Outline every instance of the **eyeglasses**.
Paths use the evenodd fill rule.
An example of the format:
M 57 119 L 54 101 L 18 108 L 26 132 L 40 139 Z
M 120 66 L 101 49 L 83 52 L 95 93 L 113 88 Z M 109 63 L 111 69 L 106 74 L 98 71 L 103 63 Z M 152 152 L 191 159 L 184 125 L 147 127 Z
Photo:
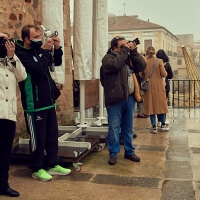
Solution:
M 111 47 L 112 49 L 115 45 L 117 48 L 118 42 L 118 41 L 123 40 L 125 40 L 125 38 L 120 36 L 118 36 L 114 37 L 111 41 Z

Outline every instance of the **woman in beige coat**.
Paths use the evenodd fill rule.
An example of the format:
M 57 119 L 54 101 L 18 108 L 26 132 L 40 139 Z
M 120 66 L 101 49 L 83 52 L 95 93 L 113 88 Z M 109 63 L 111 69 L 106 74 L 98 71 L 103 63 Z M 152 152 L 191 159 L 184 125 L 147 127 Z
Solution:
M 8 179 L 9 163 L 11 152 L 13 140 L 15 135 L 16 123 L 17 105 L 16 90 L 16 86 L 17 82 L 24 80 L 27 76 L 25 69 L 15 54 L 14 55 L 15 49 L 15 44 L 8 40 L 8 36 L 4 33 L 0 33 L 0 195 L 4 195 L 12 197 L 18 197 L 20 194 L 16 191 L 10 188 L 8 183 Z
M 148 90 L 144 93 L 144 106 L 145 114 L 150 114 L 150 118 L 152 126 L 150 130 L 150 132 L 155 133 L 157 133 L 156 122 L 156 114 L 159 115 L 159 119 L 161 119 L 162 125 L 160 130 L 165 131 L 165 113 L 169 112 L 168 111 L 168 108 L 166 100 L 166 95 L 165 86 L 163 78 L 167 76 L 167 71 L 166 73 L 163 63 L 162 59 L 158 59 L 152 74 L 149 80 Z M 155 60 L 157 59 L 155 55 L 155 51 L 154 47 L 148 47 L 146 51 L 146 63 L 147 65 L 144 71 L 144 80 L 147 80 L 148 78 L 149 73 Z

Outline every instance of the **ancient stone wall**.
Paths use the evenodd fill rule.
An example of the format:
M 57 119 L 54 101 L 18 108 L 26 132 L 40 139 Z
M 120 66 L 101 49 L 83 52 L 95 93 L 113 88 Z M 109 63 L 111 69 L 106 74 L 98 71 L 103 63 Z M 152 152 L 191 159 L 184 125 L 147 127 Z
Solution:
M 41 24 L 41 19 L 40 4 L 39 0 L 1 0 L 0 7 L 0 27 L 1 31 L 7 32 L 11 35 L 10 36 L 16 38 L 14 39 L 19 39 L 20 37 L 20 31 L 23 26 L 27 24 L 33 24 L 38 25 L 36 24 Z
M 10 37 L 17 39 L 21 39 L 21 34 L 20 36 L 21 29 L 24 25 L 29 24 L 41 25 L 41 15 L 42 17 L 41 8 L 41 0 L 1 0 L 0 7 L 0 31 L 9 33 Z M 71 57 L 70 22 L 70 15 L 69 0 L 63 0 L 63 6 L 65 18 L 64 22 L 65 24 L 64 32 L 65 44 L 65 69 L 66 67 L 65 74 L 65 84 L 62 86 L 61 95 L 57 101 L 57 106 L 56 108 L 58 120 L 58 125 L 72 125 L 74 121 L 73 104 L 73 96 L 71 63 L 72 63 Z M 27 137 L 26 133 L 26 129 L 24 120 L 23 111 L 21 104 L 20 95 L 19 89 L 17 88 L 18 103 L 17 130 L 17 136 Z

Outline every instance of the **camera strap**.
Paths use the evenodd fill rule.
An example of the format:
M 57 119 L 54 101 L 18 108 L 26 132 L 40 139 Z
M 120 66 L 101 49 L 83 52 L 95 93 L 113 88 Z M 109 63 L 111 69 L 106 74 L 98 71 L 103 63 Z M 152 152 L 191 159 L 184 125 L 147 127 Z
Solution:
M 52 62 L 50 67 L 50 71 L 53 72 L 55 71 L 55 67 L 54 54 L 54 45 L 52 48 L 51 54 L 52 58 Z
M 156 58 L 152 66 L 147 79 L 148 82 L 152 74 L 156 64 L 158 60 L 158 58 Z

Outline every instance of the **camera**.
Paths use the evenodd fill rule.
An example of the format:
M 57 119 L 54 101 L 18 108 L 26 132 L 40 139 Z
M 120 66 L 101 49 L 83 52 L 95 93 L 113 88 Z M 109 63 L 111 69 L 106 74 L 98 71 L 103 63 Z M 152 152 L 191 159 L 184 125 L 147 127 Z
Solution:
M 46 37 L 50 37 L 50 38 L 54 36 L 58 36 L 58 32 L 56 31 L 48 30 L 48 29 L 44 31 L 44 36 Z
M 132 41 L 128 41 L 128 43 L 133 42 L 137 43 L 136 44 L 136 45 L 140 44 L 139 38 L 137 38 Z
M 44 31 L 44 35 L 46 38 L 50 38 L 56 36 L 58 36 L 58 32 L 56 31 L 51 30 L 47 29 L 46 30 L 42 24 L 41 27 L 42 27 Z
M 40 25 L 44 31 L 44 35 L 46 39 L 56 36 L 58 36 L 58 32 L 56 31 L 52 31 L 54 30 L 47 29 L 42 25 Z M 49 67 L 50 71 L 53 72 L 55 71 L 55 64 L 53 56 L 54 52 L 54 50 L 52 50 L 52 62 Z
M 0 37 L 0 44 L 1 46 L 5 45 L 7 40 L 3 37 Z M 15 43 L 15 42 L 14 38 L 7 39 L 10 40 L 8 41 Z

